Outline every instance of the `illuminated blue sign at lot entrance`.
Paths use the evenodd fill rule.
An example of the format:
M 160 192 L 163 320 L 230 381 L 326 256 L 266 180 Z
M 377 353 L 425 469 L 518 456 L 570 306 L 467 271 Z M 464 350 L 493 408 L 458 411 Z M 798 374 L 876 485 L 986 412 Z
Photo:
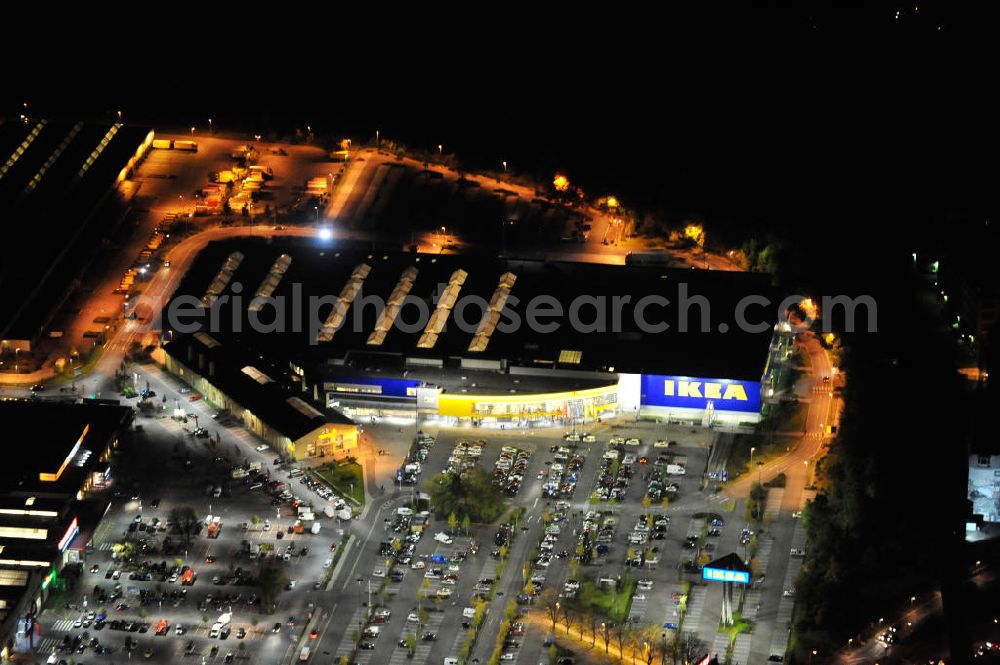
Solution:
M 750 573 L 746 571 L 733 570 L 714 568 L 707 566 L 703 568 L 703 579 L 709 581 L 730 582 L 740 584 L 750 584 Z
M 672 408 L 706 409 L 711 402 L 715 410 L 760 413 L 760 383 L 756 381 L 739 381 L 724 379 L 660 375 L 642 375 L 640 403 L 644 406 L 656 406 Z

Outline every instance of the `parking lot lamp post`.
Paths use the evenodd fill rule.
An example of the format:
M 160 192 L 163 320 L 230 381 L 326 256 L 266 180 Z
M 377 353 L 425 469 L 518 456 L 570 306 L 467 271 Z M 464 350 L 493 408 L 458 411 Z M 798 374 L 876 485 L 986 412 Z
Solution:
M 762 484 L 762 481 L 761 476 L 762 472 L 763 462 L 758 461 L 757 463 L 758 475 L 758 484 Z
M 750 451 L 750 460 L 749 465 L 752 470 L 753 467 L 753 458 L 756 448 L 751 446 Z

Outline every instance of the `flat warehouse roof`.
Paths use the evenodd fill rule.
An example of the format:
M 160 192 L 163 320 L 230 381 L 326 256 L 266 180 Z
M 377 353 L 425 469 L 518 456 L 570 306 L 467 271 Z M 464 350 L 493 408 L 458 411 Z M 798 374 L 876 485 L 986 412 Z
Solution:
M 288 370 L 271 363 L 240 348 L 231 348 L 207 334 L 198 333 L 190 336 L 179 336 L 165 346 L 166 352 L 182 364 L 203 377 L 211 384 L 274 430 L 294 441 L 327 424 L 354 425 L 352 421 L 332 409 L 321 412 L 301 399 L 300 394 L 286 388 Z
M 27 493 L 76 494 L 82 481 L 82 474 L 92 468 L 111 437 L 128 423 L 132 415 L 131 407 L 109 405 L 27 401 L 2 401 L 0 405 L 0 422 L 5 423 L 5 450 L 12 462 L 0 468 L 0 487 L 9 492 L 14 491 Z M 50 503 L 40 502 L 41 509 L 52 509 Z M 9 508 L 6 498 L 2 507 Z M 29 510 L 34 507 L 25 505 L 21 505 Z
M 89 220 L 116 183 L 119 175 L 149 135 L 149 128 L 115 125 L 55 122 L 33 119 L 26 123 L 18 121 L 0 122 L 0 232 L 5 240 L 0 245 L 0 338 L 31 338 L 37 335 L 46 315 L 104 235 L 105 219 Z
M 243 240 L 212 243 L 201 253 L 176 293 L 202 297 L 233 251 L 243 255 L 221 295 L 232 296 L 238 283 L 242 298 L 239 331 L 233 324 L 233 301 L 219 305 L 220 325 L 212 334 L 271 356 L 290 358 L 300 364 L 313 365 L 334 360 L 357 366 L 376 365 L 393 357 L 497 362 L 530 367 L 758 380 L 763 373 L 780 298 L 765 274 L 497 259 L 483 255 L 430 255 L 377 251 L 349 244 L 322 247 L 315 241 L 292 240 L 272 243 Z M 245 313 L 257 288 L 267 277 L 275 260 L 286 253 L 292 261 L 272 294 L 284 300 L 285 331 L 255 331 Z M 314 311 L 313 324 L 338 318 L 332 315 L 340 308 L 344 324 L 326 340 L 311 344 L 308 298 L 328 298 Z M 757 331 L 740 330 L 736 316 L 738 305 L 747 296 L 766 298 L 772 306 L 751 305 L 745 312 L 747 320 L 761 324 Z M 302 304 L 301 332 L 291 330 L 296 291 Z M 427 337 L 432 322 L 443 315 L 446 324 L 435 337 Z M 260 321 L 273 322 L 276 308 L 266 304 L 260 311 Z M 374 296 L 386 304 L 384 311 L 359 299 Z M 551 312 L 533 317 L 548 330 L 528 324 L 531 313 Z M 453 308 L 436 314 L 442 301 Z M 513 315 L 521 319 L 521 326 L 509 325 Z M 397 312 L 393 306 L 408 299 Z M 341 297 L 351 304 L 336 304 Z

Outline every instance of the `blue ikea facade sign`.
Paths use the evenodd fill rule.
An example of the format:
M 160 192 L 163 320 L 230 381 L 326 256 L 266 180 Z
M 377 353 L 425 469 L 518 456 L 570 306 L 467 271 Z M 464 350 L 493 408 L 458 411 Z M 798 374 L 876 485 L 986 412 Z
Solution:
M 730 582 L 738 584 L 750 584 L 750 573 L 746 571 L 732 570 L 707 567 L 702 568 L 703 574 L 703 579 L 707 581 L 713 581 Z
M 760 382 L 661 375 L 642 375 L 640 403 L 644 406 L 658 406 L 672 408 L 706 409 L 710 402 L 715 410 L 760 413 Z
M 325 377 L 324 384 L 324 389 L 337 393 L 359 393 L 363 396 L 397 397 L 415 399 L 416 395 L 415 390 L 422 383 L 417 380 L 396 378 L 356 376 L 351 377 L 341 376 Z

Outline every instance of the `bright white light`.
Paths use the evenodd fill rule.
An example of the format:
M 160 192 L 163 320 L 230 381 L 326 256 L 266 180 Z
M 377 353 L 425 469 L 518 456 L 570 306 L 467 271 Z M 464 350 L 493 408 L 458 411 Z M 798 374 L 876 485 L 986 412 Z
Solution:
M 333 234 L 332 229 L 328 228 L 321 228 L 319 231 L 319 238 L 323 240 L 329 240 L 333 238 Z

